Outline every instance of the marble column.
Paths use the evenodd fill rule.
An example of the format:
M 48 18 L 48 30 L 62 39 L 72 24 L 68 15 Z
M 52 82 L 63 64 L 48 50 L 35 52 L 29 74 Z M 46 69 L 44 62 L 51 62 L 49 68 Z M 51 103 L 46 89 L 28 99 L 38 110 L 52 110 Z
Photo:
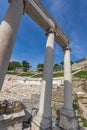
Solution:
M 64 106 L 61 110 L 60 113 L 62 111 L 64 114 L 73 116 L 74 112 L 73 114 L 73 108 L 72 103 L 73 105 L 72 100 L 72 88 L 71 73 L 71 67 L 70 52 L 70 48 L 66 47 L 68 48 L 64 49 Z
M 68 48 L 64 49 L 64 107 L 60 109 L 60 117 L 59 126 L 64 129 L 70 130 L 71 129 L 73 130 L 78 129 L 78 121 L 76 116 L 75 115 L 74 109 L 73 109 L 72 94 L 72 89 L 71 74 L 71 67 L 70 52 L 70 48 L 66 47 Z
M 16 37 L 18 29 L 20 22 L 24 7 L 23 0 L 12 0 L 5 17 L 4 18 L 1 24 L 0 29 L 0 90 L 2 87 L 4 79 L 7 69 L 9 62 L 9 61 L 12 51 Z
M 72 110 L 73 109 L 72 104 L 72 89 L 71 76 L 71 66 L 70 53 L 70 49 L 66 48 L 68 49 L 64 50 L 64 108 L 68 110 Z
M 52 91 L 52 87 L 53 71 L 53 67 L 54 51 L 54 47 L 55 35 L 55 31 L 52 29 L 51 28 L 48 32 L 48 35 L 46 47 L 46 53 L 44 65 L 43 75 L 42 86 L 40 101 L 39 111 L 37 115 L 33 121 L 41 128 L 44 129 L 51 128 L 51 107 Z

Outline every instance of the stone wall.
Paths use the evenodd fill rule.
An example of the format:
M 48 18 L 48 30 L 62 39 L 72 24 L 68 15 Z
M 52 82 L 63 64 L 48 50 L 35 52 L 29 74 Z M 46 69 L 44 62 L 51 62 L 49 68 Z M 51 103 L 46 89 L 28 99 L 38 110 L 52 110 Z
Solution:
M 81 68 L 85 68 L 83 67 L 87 66 L 87 60 L 84 61 L 76 63 L 75 62 L 72 66 L 72 70 L 77 70 Z M 85 69 L 87 69 L 86 67 Z
M 83 85 L 85 81 L 85 79 L 77 78 L 76 77 L 72 79 L 72 86 L 75 88 L 77 88 Z

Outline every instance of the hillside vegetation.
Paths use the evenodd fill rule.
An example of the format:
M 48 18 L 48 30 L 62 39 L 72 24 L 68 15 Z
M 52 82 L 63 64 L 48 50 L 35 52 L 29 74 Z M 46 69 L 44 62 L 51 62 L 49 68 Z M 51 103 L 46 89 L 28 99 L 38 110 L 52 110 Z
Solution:
M 87 78 L 87 71 L 82 71 L 78 72 L 75 74 L 73 75 L 76 77 L 83 78 Z
M 8 72 L 6 73 L 12 75 L 25 76 L 35 78 L 42 78 L 42 73 L 39 73 L 37 74 L 29 72 L 23 73 L 19 74 L 21 73 L 12 72 Z M 87 71 L 82 71 L 78 72 L 75 74 L 74 75 L 75 77 L 82 78 L 87 78 Z M 62 72 L 56 72 L 58 73 L 54 73 L 53 76 L 54 78 L 59 77 L 63 77 L 64 75 L 64 73 Z M 73 71 L 72 72 L 73 74 Z

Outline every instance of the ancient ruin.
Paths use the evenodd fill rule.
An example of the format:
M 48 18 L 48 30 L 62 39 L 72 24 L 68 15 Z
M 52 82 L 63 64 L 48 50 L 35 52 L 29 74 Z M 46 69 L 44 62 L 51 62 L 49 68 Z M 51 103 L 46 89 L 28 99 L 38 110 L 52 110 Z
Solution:
M 72 103 L 72 91 L 71 72 L 70 58 L 70 54 L 71 48 L 70 50 L 69 40 L 63 32 L 58 25 L 53 19 L 47 12 L 40 2 L 36 0 L 9 0 L 10 4 L 10 6 L 0 26 L 0 89 L 2 89 L 2 87 L 6 72 L 11 54 L 13 48 L 17 33 L 21 18 L 24 12 L 25 13 L 26 13 L 44 30 L 47 37 L 46 52 L 44 64 L 43 78 L 41 84 L 42 82 L 42 88 L 41 92 L 39 110 L 37 114 L 33 119 L 32 121 L 32 125 L 31 129 L 34 130 L 52 130 L 51 107 L 52 89 L 53 69 L 53 64 L 54 44 L 55 40 L 62 48 L 64 52 L 64 104 L 63 108 L 61 108 L 60 112 L 60 116 L 59 127 L 65 130 L 75 130 L 79 129 L 78 122 L 77 118 L 74 111 Z M 23 111 L 21 111 L 17 113 L 16 117 L 13 116 L 16 120 L 14 125 L 10 126 L 10 124 L 8 128 L 6 123 L 5 130 L 17 130 L 22 130 L 22 126 L 21 125 L 22 121 L 22 117 L 24 117 L 24 115 Z M 10 117 L 6 117 L 4 122 L 8 121 Z M 3 115 L 2 114 L 0 118 L 0 122 L 2 122 L 3 118 L 2 119 Z M 20 120 L 17 122 L 17 116 Z M 4 126 L 2 126 L 1 129 L 4 130 Z

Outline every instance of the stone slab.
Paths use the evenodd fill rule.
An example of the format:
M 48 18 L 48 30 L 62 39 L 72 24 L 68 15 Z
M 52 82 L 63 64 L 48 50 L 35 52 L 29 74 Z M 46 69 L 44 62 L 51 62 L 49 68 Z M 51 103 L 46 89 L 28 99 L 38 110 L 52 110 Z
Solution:
M 25 115 L 25 114 L 23 110 L 21 111 L 20 112 L 7 115 L 3 114 L 5 115 L 0 115 L 0 130 L 22 130 L 23 125 L 22 127 L 22 125 L 23 119 Z

